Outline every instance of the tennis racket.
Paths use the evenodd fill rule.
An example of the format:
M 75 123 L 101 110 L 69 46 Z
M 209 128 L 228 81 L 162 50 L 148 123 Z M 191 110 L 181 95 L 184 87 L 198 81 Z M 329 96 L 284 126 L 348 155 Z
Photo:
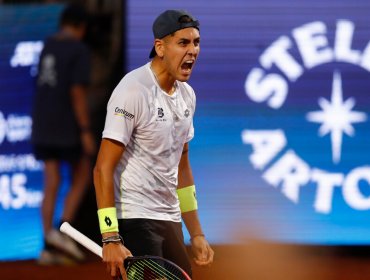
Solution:
M 137 256 L 135 257 L 129 257 L 125 259 L 124 264 L 128 280 L 191 280 L 191 279 L 184 270 L 172 262 L 163 258 L 155 256 Z M 102 247 L 77 230 L 65 221 L 60 227 L 60 231 L 66 234 L 92 252 L 102 258 Z

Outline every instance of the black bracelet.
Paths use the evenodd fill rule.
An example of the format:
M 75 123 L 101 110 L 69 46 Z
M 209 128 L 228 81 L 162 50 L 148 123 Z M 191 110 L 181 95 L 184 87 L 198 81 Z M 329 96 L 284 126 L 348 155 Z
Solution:
M 114 236 L 110 236 L 103 238 L 102 239 L 103 246 L 104 244 L 113 243 L 119 243 L 124 244 L 123 238 L 119 235 L 112 235 Z

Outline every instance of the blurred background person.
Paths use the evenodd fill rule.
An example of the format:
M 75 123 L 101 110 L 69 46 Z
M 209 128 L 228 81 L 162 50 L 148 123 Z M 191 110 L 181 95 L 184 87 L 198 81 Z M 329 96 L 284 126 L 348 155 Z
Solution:
M 60 30 L 46 40 L 40 58 L 38 76 L 36 82 L 36 91 L 33 110 L 33 122 L 32 141 L 35 157 L 44 162 L 44 196 L 41 209 L 44 235 L 44 249 L 41 253 L 39 263 L 43 264 L 62 263 L 72 258 L 79 261 L 84 260 L 84 254 L 74 242 L 58 231 L 59 225 L 54 225 L 54 214 L 58 190 L 61 183 L 61 166 L 63 162 L 67 163 L 71 177 L 71 184 L 65 200 L 60 223 L 66 221 L 73 224 L 74 217 L 90 180 L 90 159 L 95 153 L 95 141 L 91 129 L 87 103 L 87 88 L 90 76 L 90 54 L 88 48 L 82 41 L 85 35 L 89 16 L 82 6 L 68 5 L 62 13 L 60 20 Z

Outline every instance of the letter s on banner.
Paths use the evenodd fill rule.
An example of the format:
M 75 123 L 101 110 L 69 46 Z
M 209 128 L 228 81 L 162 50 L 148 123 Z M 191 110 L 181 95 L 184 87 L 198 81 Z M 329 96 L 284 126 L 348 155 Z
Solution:
M 265 75 L 264 71 L 259 68 L 253 68 L 249 74 L 245 82 L 244 88 L 245 88 L 246 95 L 250 97 L 254 101 L 259 103 L 267 101 L 268 106 L 274 109 L 279 109 L 283 104 L 286 98 L 288 91 L 288 86 L 286 80 L 281 76 L 277 74 L 269 74 Z

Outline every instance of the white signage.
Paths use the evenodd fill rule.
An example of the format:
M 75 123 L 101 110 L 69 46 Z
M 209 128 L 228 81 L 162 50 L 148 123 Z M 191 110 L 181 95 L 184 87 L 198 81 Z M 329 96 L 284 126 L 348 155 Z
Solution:
M 355 31 L 355 24 L 348 20 L 338 20 L 336 26 L 334 44 L 330 46 L 327 34 L 327 27 L 325 23 L 320 21 L 315 21 L 293 29 L 291 38 L 287 36 L 281 36 L 264 51 L 259 59 L 260 67 L 253 68 L 247 76 L 245 83 L 245 93 L 253 102 L 260 103 L 265 102 L 267 106 L 279 111 L 288 97 L 289 89 L 289 83 L 294 83 L 308 70 L 321 65 L 334 62 L 348 63 L 357 66 L 370 72 L 370 40 L 362 50 L 352 49 L 352 42 Z M 334 188 L 340 188 L 345 202 L 352 208 L 356 210 L 370 210 L 370 197 L 362 192 L 360 188 L 360 182 L 366 182 L 370 187 L 370 166 L 366 165 L 354 168 L 346 174 L 326 171 L 310 165 L 293 150 L 289 146 L 285 133 L 282 129 L 270 130 L 253 130 L 247 129 L 242 132 L 242 143 L 252 146 L 252 153 L 249 158 L 255 169 L 261 170 L 263 179 L 270 185 L 275 188 L 281 187 L 282 194 L 293 203 L 299 203 L 302 188 L 310 183 L 314 183 L 316 190 L 313 207 L 317 213 L 330 213 L 332 208 Z M 344 100 L 343 95 L 341 72 L 337 70 L 332 73 L 330 100 L 323 97 L 312 101 L 317 104 L 317 110 L 305 113 L 305 121 L 318 123 L 318 137 L 330 137 L 331 143 L 332 163 L 337 166 L 341 161 L 342 143 L 344 136 L 356 137 L 356 124 L 368 121 L 367 113 L 356 110 L 356 101 L 354 97 Z M 293 46 L 297 46 L 300 57 L 299 61 L 290 51 Z M 280 71 L 268 73 L 273 66 Z

